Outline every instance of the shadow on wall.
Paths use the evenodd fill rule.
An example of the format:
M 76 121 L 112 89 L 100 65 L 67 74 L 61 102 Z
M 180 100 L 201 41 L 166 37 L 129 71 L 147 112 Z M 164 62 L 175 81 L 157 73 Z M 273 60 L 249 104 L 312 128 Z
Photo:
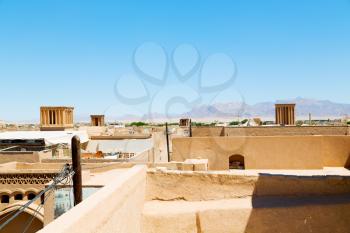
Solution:
M 265 174 L 260 174 L 260 178 L 257 181 L 252 199 L 252 210 L 248 219 L 244 232 L 255 233 L 266 233 L 275 232 L 292 233 L 296 232 L 300 233 L 313 232 L 323 233 L 336 232 L 349 232 L 350 226 L 350 196 L 345 193 L 350 191 L 346 188 L 338 187 L 334 191 L 334 185 L 328 185 L 331 183 L 323 180 L 328 178 L 314 177 L 288 176 Z M 338 183 L 345 185 L 349 183 L 349 178 L 342 183 L 343 178 L 339 177 Z M 305 179 L 302 185 L 298 187 L 298 180 Z M 277 186 L 272 179 L 276 179 L 281 181 Z M 272 194 L 276 191 L 277 195 Z
M 0 231 L 2 233 L 18 233 L 23 232 L 30 233 L 34 233 L 38 231 L 43 228 L 43 222 L 41 221 L 36 217 L 31 214 L 24 212 L 20 213 L 15 219 L 5 226 L 5 228 Z M 14 211 L 6 213 L 1 216 L 0 217 L 1 219 L 0 224 L 1 224 L 8 220 L 16 211 L 15 209 Z
M 257 176 L 246 173 L 209 173 L 205 174 L 193 172 L 164 172 L 150 171 L 147 178 L 147 192 L 146 201 L 157 201 L 149 204 L 154 207 L 164 207 L 162 214 L 155 214 L 158 208 L 151 208 L 152 212 L 146 213 L 147 219 L 153 219 L 149 224 L 156 229 L 160 226 L 164 231 L 152 230 L 147 232 L 168 232 L 167 229 L 177 229 L 179 222 L 189 224 L 190 229 L 195 229 L 199 232 L 242 233 L 269 233 L 273 232 L 290 233 L 308 233 L 312 232 L 323 233 L 349 233 L 350 225 L 350 176 L 321 175 L 317 176 L 299 175 L 269 174 L 261 173 Z M 175 205 L 169 203 L 179 204 L 179 209 L 167 215 L 167 208 Z M 180 205 L 184 205 L 185 215 Z
M 350 169 L 350 154 L 349 154 L 344 167 L 348 169 Z
M 222 127 L 220 134 L 220 136 L 225 136 L 225 127 Z

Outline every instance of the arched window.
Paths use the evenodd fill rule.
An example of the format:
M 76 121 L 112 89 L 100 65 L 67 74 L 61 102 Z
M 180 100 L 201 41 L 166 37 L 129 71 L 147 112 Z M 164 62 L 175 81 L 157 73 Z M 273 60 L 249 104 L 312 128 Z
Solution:
M 1 198 L 1 203 L 9 203 L 10 197 L 9 199 L 9 195 L 2 195 Z
M 229 157 L 229 169 L 245 169 L 244 157 L 241 155 L 233 155 Z
M 28 200 L 30 200 L 34 199 L 36 195 L 34 194 L 36 193 L 29 193 L 28 196 Z
M 15 201 L 16 200 L 23 200 L 23 194 L 19 194 L 21 193 L 17 194 L 14 196 Z

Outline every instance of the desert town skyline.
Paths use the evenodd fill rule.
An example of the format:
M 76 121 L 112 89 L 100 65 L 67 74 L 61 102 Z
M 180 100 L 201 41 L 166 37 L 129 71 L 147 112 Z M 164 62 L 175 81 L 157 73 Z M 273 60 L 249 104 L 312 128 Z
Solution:
M 106 115 L 107 122 L 112 122 L 119 121 L 123 122 L 140 120 L 147 121 L 164 122 L 168 120 L 173 121 L 177 121 L 178 118 L 185 117 L 189 117 L 204 121 L 227 121 L 239 118 L 261 117 L 267 120 L 272 120 L 274 117 L 274 103 L 286 103 L 290 102 L 297 103 L 298 107 L 296 113 L 300 120 L 307 120 L 310 112 L 316 119 L 326 119 L 347 118 L 350 114 L 350 104 L 332 102 L 328 100 L 319 100 L 308 98 L 297 97 L 291 99 L 271 101 L 272 102 L 265 101 L 250 105 L 245 103 L 246 106 L 242 106 L 242 103 L 236 102 L 205 104 L 194 107 L 190 111 L 179 113 L 175 113 L 164 116 L 167 114 L 156 113 L 156 117 L 152 118 L 148 116 L 148 112 L 139 115 L 121 112 L 118 115 L 108 111 L 96 113 Z M 10 123 L 38 123 L 39 117 L 36 112 L 32 118 L 28 119 L 15 117 L 16 120 L 6 120 L 6 118 L 0 118 L 0 120 Z M 75 107 L 75 122 L 88 122 L 91 112 L 97 112 L 92 110 L 87 113 L 80 113 L 79 108 Z M 213 107 L 216 112 L 209 112 L 208 108 Z M 226 109 L 221 112 L 220 109 Z
M 66 0 L 52 1 L 0 0 L 0 233 L 282 233 L 350 233 L 350 227 L 350 62 L 350 0 L 266 1 L 223 0 L 219 1 L 157 0 L 152 1 Z
M 266 125 L 260 118 L 245 119 L 241 122 L 235 121 L 228 125 L 200 124 L 189 118 L 178 119 L 176 124 L 146 124 L 142 122 L 115 125 L 106 123 L 104 115 L 91 114 L 89 123 L 83 125 L 74 123 L 74 106 L 41 106 L 37 113 L 40 117 L 40 125 L 36 128 L 13 127 L 8 125 L 0 130 L 0 228 L 7 233 L 27 231 L 31 233 L 74 232 L 123 232 L 127 233 L 204 232 L 203 227 L 213 233 L 232 232 L 266 232 L 270 231 L 309 232 L 310 228 L 318 232 L 327 233 L 334 228 L 345 233 L 348 228 L 349 179 L 350 127 L 349 122 L 340 120 L 317 122 L 312 120 L 300 123 L 296 114 L 297 105 L 293 103 L 279 103 L 274 105 L 275 119 Z M 304 222 L 312 216 L 313 223 Z M 95 210 L 100 212 L 97 218 Z M 272 224 L 280 220 L 280 224 Z M 106 202 L 110 203 L 107 209 Z

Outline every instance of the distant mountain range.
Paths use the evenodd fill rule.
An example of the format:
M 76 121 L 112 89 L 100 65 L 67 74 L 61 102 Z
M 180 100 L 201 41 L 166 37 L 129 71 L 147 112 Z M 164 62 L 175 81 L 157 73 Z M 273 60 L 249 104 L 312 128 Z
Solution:
M 238 102 L 218 103 L 207 105 L 200 105 L 185 113 L 173 115 L 167 117 L 163 114 L 157 113 L 153 113 L 148 115 L 140 116 L 129 115 L 112 117 L 112 116 L 106 117 L 110 119 L 113 118 L 120 121 L 135 121 L 152 119 L 152 121 L 161 121 L 170 119 L 176 121 L 180 118 L 191 118 L 195 120 L 230 120 L 240 118 L 248 118 L 259 117 L 265 120 L 274 119 L 275 113 L 275 109 L 274 105 L 277 103 L 296 103 L 296 114 L 299 119 L 308 119 L 309 113 L 311 113 L 313 119 L 325 119 L 342 118 L 350 115 L 350 104 L 335 103 L 328 100 L 321 100 L 309 99 L 298 97 L 298 98 L 286 100 L 279 100 L 275 102 L 263 102 L 252 105 Z
M 197 106 L 190 111 L 185 113 L 173 115 L 167 117 L 163 114 L 159 113 L 154 113 L 142 116 L 130 115 L 105 116 L 107 121 L 121 121 L 125 122 L 136 121 L 147 121 L 151 119 L 156 122 L 164 121 L 167 120 L 176 121 L 180 118 L 184 118 L 188 117 L 197 120 L 209 121 L 218 120 L 229 120 L 247 118 L 259 117 L 265 120 L 273 120 L 275 115 L 274 103 L 296 103 L 296 114 L 298 119 L 307 119 L 310 112 L 313 119 L 327 119 L 342 118 L 348 116 L 350 117 L 350 104 L 337 103 L 326 100 L 322 100 L 308 99 L 299 97 L 294 99 L 284 100 L 279 100 L 275 102 L 262 102 L 251 105 L 238 102 L 218 103 L 207 105 L 201 105 Z M 88 115 L 83 115 L 75 114 L 75 122 L 89 122 L 90 120 Z M 38 119 L 34 120 L 26 121 L 26 123 L 39 123 Z
M 313 117 L 325 118 L 344 117 L 348 115 L 350 116 L 350 104 L 345 104 L 332 102 L 328 100 L 323 100 L 307 99 L 299 97 L 298 98 L 287 100 L 279 100 L 275 102 L 263 102 L 252 105 L 241 103 L 236 102 L 222 103 L 217 103 L 210 105 L 203 105 L 199 106 L 184 114 L 181 116 L 187 116 L 193 118 L 203 117 L 208 118 L 247 117 L 247 118 L 254 117 L 273 118 L 275 114 L 275 103 L 296 103 L 296 115 L 299 117 L 308 117 L 310 112 Z

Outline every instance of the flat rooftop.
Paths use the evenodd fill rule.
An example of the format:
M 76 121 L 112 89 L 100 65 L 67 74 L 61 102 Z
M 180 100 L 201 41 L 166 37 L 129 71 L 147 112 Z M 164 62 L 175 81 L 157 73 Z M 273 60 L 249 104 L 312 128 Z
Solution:
M 89 137 L 86 131 L 11 131 L 9 132 L 4 132 L 0 133 L 0 140 L 27 140 L 44 139 L 46 144 L 70 144 L 71 142 L 72 137 L 77 136 L 79 136 L 81 143 L 85 143 L 89 141 Z

